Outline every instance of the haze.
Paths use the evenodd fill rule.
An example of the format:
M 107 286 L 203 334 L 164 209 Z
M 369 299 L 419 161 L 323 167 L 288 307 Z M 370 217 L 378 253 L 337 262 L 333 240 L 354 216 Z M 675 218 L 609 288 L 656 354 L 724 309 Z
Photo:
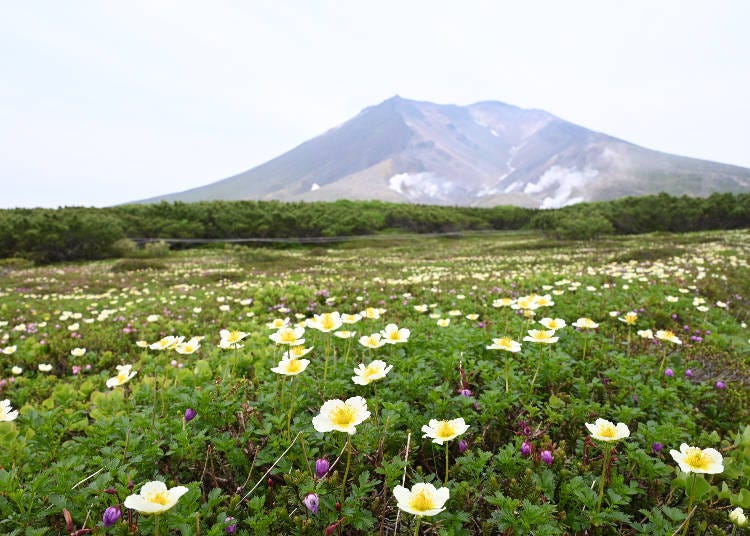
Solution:
M 200 186 L 256 166 L 393 95 L 434 102 L 464 104 L 485 100 L 497 100 L 528 108 L 541 108 L 574 123 L 661 151 L 750 167 L 749 130 L 750 45 L 745 24 L 750 18 L 750 4 L 741 0 L 710 3 L 674 0 L 657 2 L 450 2 L 171 2 L 137 1 L 115 3 L 72 1 L 5 2 L 0 12 L 0 207 L 82 205 L 103 206 Z

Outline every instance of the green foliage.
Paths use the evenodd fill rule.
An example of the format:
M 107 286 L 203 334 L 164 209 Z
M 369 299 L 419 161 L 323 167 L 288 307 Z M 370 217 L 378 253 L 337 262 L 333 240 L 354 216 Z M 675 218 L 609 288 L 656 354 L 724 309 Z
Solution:
M 166 265 L 162 262 L 148 259 L 124 259 L 113 264 L 111 270 L 114 272 L 128 272 L 144 270 L 162 270 L 166 269 Z
M 154 534 L 155 519 L 124 509 L 121 520 L 105 531 L 101 514 L 155 478 L 190 490 L 161 518 L 162 534 L 223 536 L 234 517 L 238 534 L 321 535 L 328 529 L 348 535 L 414 534 L 415 516 L 399 511 L 392 490 L 425 481 L 451 490 L 443 512 L 420 520 L 421 534 L 673 535 L 685 520 L 693 478 L 680 473 L 669 452 L 683 443 L 720 450 L 724 457 L 724 472 L 695 478 L 692 532 L 712 535 L 730 532 L 727 510 L 739 506 L 750 510 L 749 341 L 745 327 L 749 233 L 735 232 L 618 237 L 571 248 L 524 231 L 454 239 L 424 238 L 370 247 L 365 243 L 328 247 L 314 256 L 298 247 L 285 249 L 236 247 L 170 252 L 169 262 L 125 258 L 118 263 L 161 264 L 160 270 L 110 271 L 110 262 L 35 267 L 7 274 L 0 283 L 0 395 L 20 411 L 17 420 L 0 423 L 0 534 L 68 534 L 63 511 L 68 510 L 76 530 L 93 529 L 95 534 Z M 359 313 L 368 308 L 384 309 L 380 318 L 364 318 L 341 329 L 357 330 L 357 336 L 381 332 L 389 322 L 410 329 L 409 342 L 374 349 L 307 327 L 304 336 L 310 364 L 293 382 L 271 371 L 285 350 L 269 341 L 273 319 L 299 321 L 323 312 Z M 353 434 L 316 432 L 311 421 L 326 400 L 364 396 L 371 414 Z M 518 354 L 487 348 L 494 338 L 508 336 L 519 341 L 545 317 L 566 319 L 553 346 L 524 341 Z M 588 438 L 585 425 L 599 417 L 628 424 L 631 436 L 617 442 L 607 466 L 604 445 Z M 428 420 L 464 417 L 469 429 L 445 448 L 422 436 Z M 353 368 L 379 358 L 394 367 L 384 379 L 363 387 L 352 382 Z M 204 336 L 194 354 L 147 348 L 166 335 Z M 529 319 L 498 300 L 548 294 L 554 305 L 540 306 Z M 222 349 L 218 345 L 222 328 L 246 332 L 242 349 Z M 672 329 L 683 343 L 678 345 L 640 337 L 637 330 Z M 108 388 L 105 383 L 125 363 L 138 373 L 124 385 Z M 569 325 L 586 315 L 600 324 L 596 330 L 575 330 Z M 318 495 L 319 509 L 314 515 L 303 502 L 310 492 Z M 332 466 L 326 475 L 316 475 L 316 460 L 326 458 Z M 630 310 L 638 313 L 634 326 L 617 320 Z M 347 438 L 351 441 L 351 461 L 345 482 Z M 189 422 L 183 418 L 188 407 L 197 413 Z M 86 347 L 85 355 L 70 354 L 75 347 Z M 50 373 L 38 369 L 40 362 L 52 365 Z M 660 374 L 662 361 L 674 375 Z M 602 503 L 597 492 L 604 473 Z M 452 320 L 443 328 L 437 318 Z
M 373 201 L 340 201 L 313 203 L 284 203 L 276 201 L 221 201 L 190 203 L 162 203 L 150 205 L 130 205 L 105 208 L 18 209 L 0 210 L 0 257 L 21 257 L 44 263 L 72 260 L 97 259 L 113 256 L 133 258 L 167 256 L 168 247 L 158 242 L 135 248 L 135 242 L 122 240 L 127 236 L 132 239 L 210 239 L 340 237 L 387 233 L 459 233 L 464 231 L 539 229 L 559 240 L 587 240 L 609 234 L 627 234 L 659 231 L 678 232 L 714 229 L 734 229 L 750 226 L 750 194 L 714 194 L 707 198 L 672 197 L 666 194 L 629 198 L 606 202 L 581 204 L 554 210 L 537 210 L 506 206 L 483 208 L 396 204 Z

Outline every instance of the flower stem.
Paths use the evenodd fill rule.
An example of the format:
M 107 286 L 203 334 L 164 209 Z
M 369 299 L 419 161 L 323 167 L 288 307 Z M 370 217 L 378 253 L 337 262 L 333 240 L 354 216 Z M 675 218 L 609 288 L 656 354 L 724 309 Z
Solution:
M 340 502 L 343 505 L 346 494 L 346 487 L 348 475 L 350 467 L 351 459 L 351 442 L 349 437 L 345 440 L 347 441 L 346 445 L 347 453 L 347 461 L 344 476 L 342 483 L 342 486 Z
M 374 410 L 376 426 L 379 426 L 379 413 L 378 415 L 379 400 L 377 391 L 376 382 L 373 382 L 372 385 L 373 385 L 374 397 Z
M 414 536 L 418 536 L 419 532 L 419 528 L 421 520 L 421 516 L 417 515 L 415 521 L 415 529 L 413 534 Z
M 663 352 L 662 359 L 660 365 L 659 372 L 658 376 L 661 377 L 665 366 L 666 360 L 667 351 L 666 344 L 664 344 L 663 348 Z
M 155 515 L 154 518 L 154 534 L 155 536 L 159 536 L 160 515 Z
M 606 477 L 606 473 L 608 468 L 613 448 L 607 448 L 604 453 L 602 472 L 600 479 L 596 513 L 599 514 L 603 497 L 604 487 Z
M 292 387 L 291 397 L 290 401 L 290 405 L 287 417 L 287 439 L 291 438 L 290 437 L 291 429 L 291 421 L 296 399 L 296 391 L 297 385 L 295 381 L 293 376 L 291 379 Z
M 687 533 L 691 519 L 691 513 L 694 497 L 694 491 L 696 478 L 696 474 L 692 472 L 692 482 L 690 491 L 689 500 L 687 511 L 687 516 L 684 527 L 682 532 L 682 536 L 685 536 Z
M 445 475 L 444 486 L 447 486 L 448 481 L 449 467 L 449 443 L 447 440 L 445 443 Z
M 505 392 L 508 393 L 509 391 L 509 358 L 506 354 L 505 363 Z
M 529 393 L 533 393 L 535 383 L 539 372 L 541 367 L 543 356 L 542 358 L 542 353 L 540 352 L 539 360 L 533 377 L 530 384 Z

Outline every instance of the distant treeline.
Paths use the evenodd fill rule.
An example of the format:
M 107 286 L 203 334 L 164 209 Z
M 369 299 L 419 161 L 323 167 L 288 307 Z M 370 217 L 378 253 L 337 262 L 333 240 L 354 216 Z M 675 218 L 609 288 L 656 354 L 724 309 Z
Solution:
M 549 235 L 561 238 L 588 239 L 603 234 L 628 234 L 658 231 L 677 232 L 750 227 L 750 194 L 714 194 L 707 198 L 677 197 L 661 194 L 656 196 L 625 198 L 609 202 L 585 203 L 554 210 L 538 210 L 507 206 L 478 208 L 399 204 L 371 201 L 345 201 L 310 203 L 285 203 L 273 201 L 226 201 L 117 206 L 106 208 L 12 209 L 0 210 L 0 258 L 19 257 L 42 263 L 62 261 L 105 258 L 116 255 L 115 242 L 124 238 L 261 238 L 365 235 L 386 232 L 430 233 L 476 230 L 540 229 Z

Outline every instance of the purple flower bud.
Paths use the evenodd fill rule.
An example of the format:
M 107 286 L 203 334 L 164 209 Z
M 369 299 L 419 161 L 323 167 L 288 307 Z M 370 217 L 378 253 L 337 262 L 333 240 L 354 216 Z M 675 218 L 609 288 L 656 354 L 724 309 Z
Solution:
M 103 518 L 103 524 L 105 528 L 111 527 L 119 520 L 121 516 L 121 510 L 117 507 L 109 507 L 104 511 Z
M 718 389 L 725 389 L 726 387 L 726 386 L 725 382 L 719 380 L 719 381 L 716 382 L 715 387 Z
M 541 461 L 548 465 L 552 465 L 554 459 L 553 456 L 552 452 L 548 450 L 543 450 L 540 455 Z
M 464 397 L 471 397 L 472 395 L 472 391 L 466 388 L 464 388 L 459 391 L 460 395 Z
M 670 368 L 666 368 L 664 372 L 664 375 L 668 377 L 673 377 L 674 375 L 674 371 Z
M 532 448 L 531 444 L 525 441 L 524 441 L 521 446 L 521 452 L 522 456 L 528 456 L 532 453 Z
M 303 501 L 305 505 L 311 512 L 314 516 L 317 512 L 319 507 L 319 498 L 317 494 L 313 493 L 308 493 L 305 497 Z
M 464 453 L 468 448 L 468 444 L 467 441 L 463 440 L 460 440 L 458 444 L 459 451 L 460 453 Z
M 185 422 L 189 422 L 194 419 L 197 415 L 197 411 L 192 408 L 188 408 L 185 412 L 184 417 Z
M 235 534 L 237 529 L 236 519 L 230 516 L 225 517 L 225 522 L 227 525 L 225 528 L 225 532 L 229 534 Z
M 664 445 L 658 442 L 654 442 L 652 445 L 652 450 L 654 453 L 658 453 L 662 451 L 664 447 L 662 446 Z
M 693 371 L 690 369 L 686 369 L 685 374 L 686 377 L 691 378 L 693 377 Z
M 316 473 L 319 478 L 323 478 L 328 472 L 330 468 L 330 464 L 327 459 L 323 458 L 316 460 L 315 467 Z

